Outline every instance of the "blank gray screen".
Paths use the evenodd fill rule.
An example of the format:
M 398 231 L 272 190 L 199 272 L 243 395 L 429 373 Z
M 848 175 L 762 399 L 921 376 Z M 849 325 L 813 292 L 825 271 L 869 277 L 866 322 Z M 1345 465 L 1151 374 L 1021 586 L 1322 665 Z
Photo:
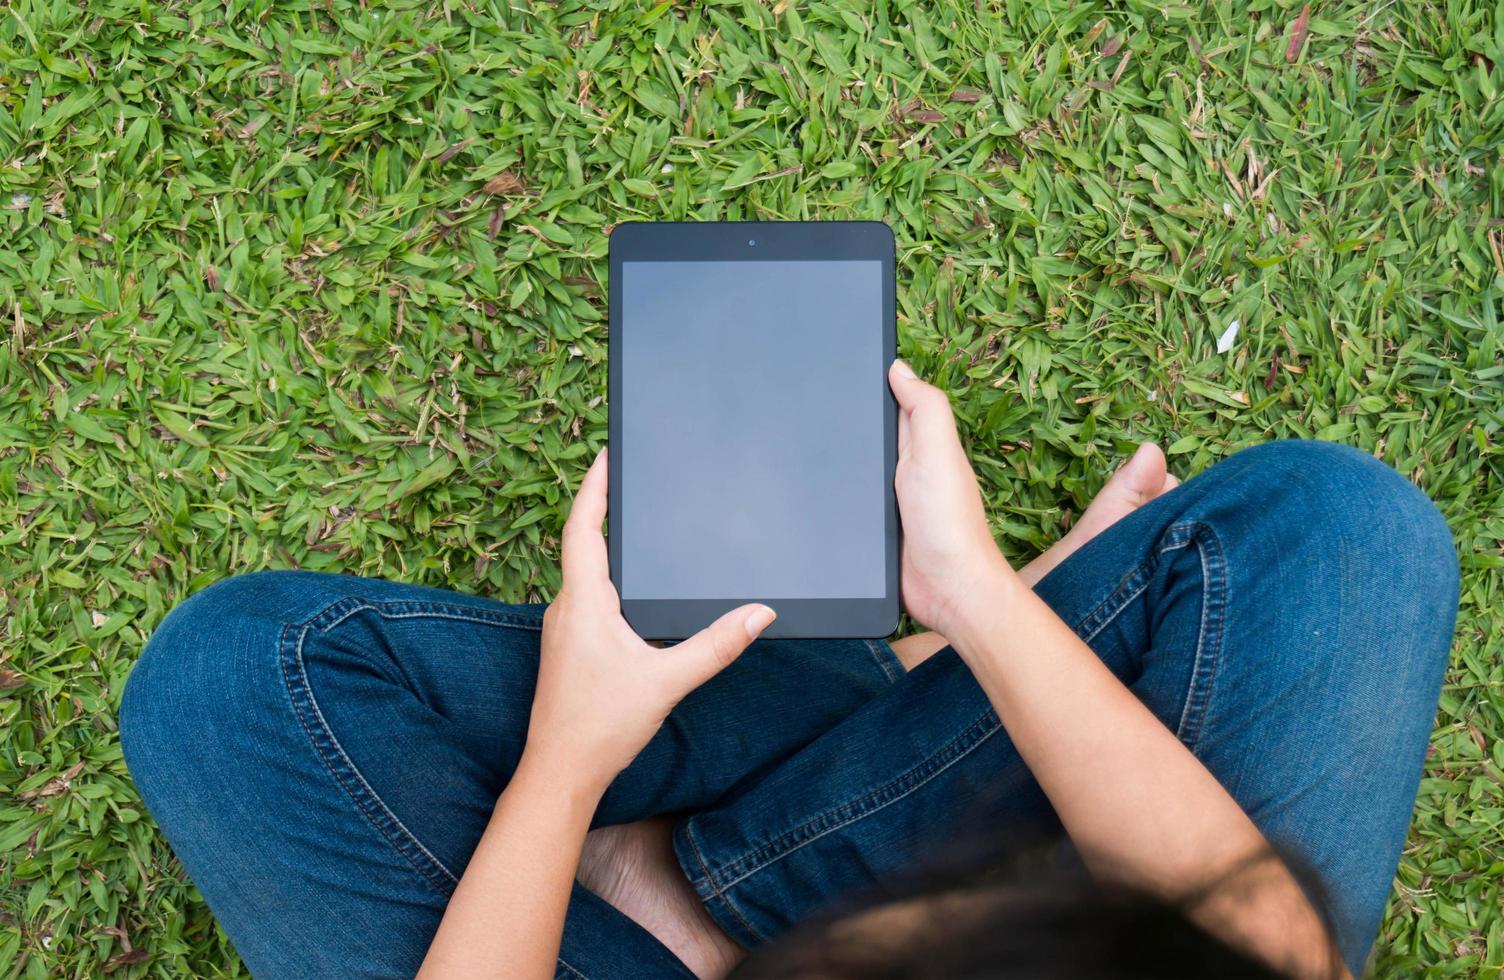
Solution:
M 610 410 L 621 413 L 621 510 L 611 532 L 622 535 L 622 599 L 881 598 L 885 594 L 883 400 L 886 396 L 881 266 L 879 261 L 623 262 L 619 335 L 622 388 Z

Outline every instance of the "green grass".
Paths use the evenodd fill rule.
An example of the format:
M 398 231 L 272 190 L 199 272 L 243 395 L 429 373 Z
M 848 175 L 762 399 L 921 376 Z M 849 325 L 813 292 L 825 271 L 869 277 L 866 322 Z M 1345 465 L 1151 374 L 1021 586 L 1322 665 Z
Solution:
M 1318 4 L 1300 33 L 1298 2 L 1221 3 L 1064 0 L 856 3 L 531 4 L 494 0 L 12 0 L 0 14 L 0 680 L 0 976 L 245 973 L 143 810 L 121 761 L 114 718 L 122 685 L 147 636 L 173 603 L 223 575 L 265 567 L 335 569 L 535 601 L 551 596 L 567 492 L 605 436 L 605 230 L 626 219 L 886 219 L 899 237 L 901 353 L 953 395 L 1005 549 L 1022 559 L 1050 542 L 1137 440 L 1160 439 L 1183 477 L 1244 446 L 1287 435 L 1342 441 L 1381 455 L 1436 499 L 1456 534 L 1464 572 L 1459 634 L 1414 821 L 1376 953 L 1377 975 L 1498 975 L 1504 962 L 1504 570 L 1503 86 L 1504 26 L 1487 0 Z M 1225 354 L 1216 342 L 1235 319 L 1241 329 Z

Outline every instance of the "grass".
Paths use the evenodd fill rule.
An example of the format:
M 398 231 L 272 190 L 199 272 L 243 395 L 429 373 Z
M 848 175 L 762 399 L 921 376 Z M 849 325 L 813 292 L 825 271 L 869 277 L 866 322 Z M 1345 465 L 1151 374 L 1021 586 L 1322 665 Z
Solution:
M 619 220 L 884 218 L 900 240 L 900 348 L 922 373 L 951 390 L 1005 550 L 1021 559 L 1052 541 L 1136 440 L 1159 439 L 1183 477 L 1242 447 L 1285 435 L 1343 441 L 1382 456 L 1436 499 L 1456 534 L 1464 572 L 1460 626 L 1411 833 L 1376 949 L 1375 975 L 1499 975 L 1504 960 L 1504 333 L 1504 160 L 1504 25 L 1486 0 L 1301 4 L 1045 0 L 505 4 L 497 0 L 11 0 L 0 21 L 0 671 L 0 976 L 244 974 L 143 810 L 121 761 L 114 716 L 122 685 L 148 634 L 175 602 L 223 575 L 264 567 L 338 569 L 533 601 L 551 596 L 567 494 L 605 434 L 604 232 Z

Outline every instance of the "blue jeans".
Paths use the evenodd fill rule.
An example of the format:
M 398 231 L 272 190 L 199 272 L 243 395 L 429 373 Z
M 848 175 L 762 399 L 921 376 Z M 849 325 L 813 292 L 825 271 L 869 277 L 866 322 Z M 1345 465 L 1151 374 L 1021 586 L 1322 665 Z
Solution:
M 186 600 L 161 623 L 128 683 L 119 718 L 126 757 L 144 801 L 246 963 L 259 977 L 413 974 L 523 746 L 537 664 L 542 608 L 381 581 L 292 571 L 232 577 Z M 1043 598 L 1224 784 L 1275 846 L 1317 876 L 1346 961 L 1360 971 L 1384 908 L 1413 803 L 1454 625 L 1459 572 L 1448 528 L 1425 497 L 1381 462 L 1334 444 L 1283 441 L 1242 452 L 1128 516 L 1084 546 L 1036 587 Z M 648 747 L 612 784 L 595 819 L 598 826 L 676 813 L 675 846 L 684 871 L 716 920 L 739 943 L 756 948 L 843 894 L 881 889 L 914 867 L 944 859 L 946 842 L 984 828 L 999 846 L 1052 818 L 1049 806 L 966 667 L 948 647 L 907 674 L 885 641 L 764 641 L 682 703 Z M 687 977 L 686 969 L 646 931 L 577 885 L 560 950 L 560 977 Z

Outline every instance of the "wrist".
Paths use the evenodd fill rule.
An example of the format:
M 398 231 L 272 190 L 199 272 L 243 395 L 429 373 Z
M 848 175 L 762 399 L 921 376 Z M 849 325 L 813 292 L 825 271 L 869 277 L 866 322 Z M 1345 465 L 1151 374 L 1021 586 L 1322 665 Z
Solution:
M 949 606 L 943 623 L 938 628 L 964 660 L 990 638 L 994 638 L 1006 628 L 1022 594 L 1029 591 L 1029 587 L 999 552 L 980 563 L 979 569 L 969 577 L 969 585 L 964 595 Z
M 572 811 L 582 811 L 587 817 L 593 814 L 613 777 L 596 772 L 589 764 L 529 740 L 506 788 L 520 787 L 531 793 L 546 796 Z

